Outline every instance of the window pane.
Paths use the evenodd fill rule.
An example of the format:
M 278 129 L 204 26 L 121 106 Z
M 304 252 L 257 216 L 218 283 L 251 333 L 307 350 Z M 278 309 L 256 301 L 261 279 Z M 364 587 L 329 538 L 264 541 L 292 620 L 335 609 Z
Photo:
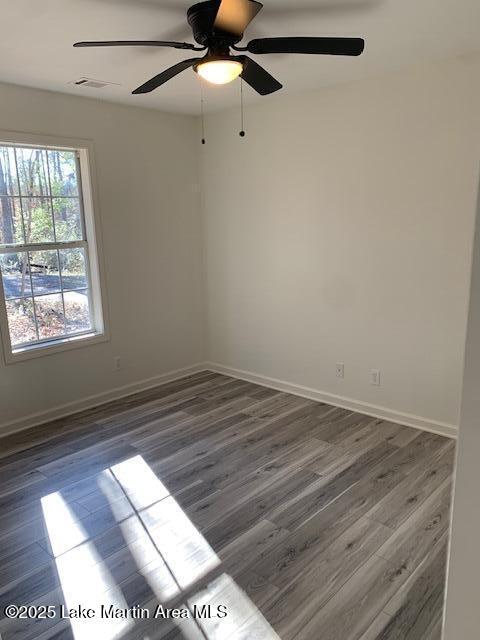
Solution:
M 60 339 L 73 334 L 86 333 L 96 330 L 92 318 L 96 316 L 96 310 L 92 308 L 91 283 L 89 279 L 89 257 L 81 197 L 81 178 L 77 150 L 69 150 L 18 146 L 5 143 L 0 146 L 0 291 L 3 287 L 9 331 L 11 335 L 11 344 L 15 346 L 29 346 L 40 341 Z
M 0 244 L 8 245 L 17 244 L 23 244 L 24 241 L 20 199 L 0 195 Z
M 29 264 L 33 287 L 33 292 L 34 296 L 44 294 L 60 292 L 61 290 L 58 257 L 56 249 L 51 251 L 46 251 L 30 252 L 29 257 Z
M 80 202 L 78 198 L 53 198 L 53 208 L 57 241 L 62 242 L 74 241 L 83 239 L 80 211 Z
M 46 151 L 42 149 L 28 148 L 20 147 L 16 149 L 16 154 L 19 178 L 20 186 L 20 194 L 24 196 L 49 196 L 50 194 L 48 179 L 47 160 Z
M 0 195 L 18 195 L 18 183 L 17 179 L 14 149 L 11 147 L 0 147 Z
M 52 338 L 65 334 L 65 322 L 63 308 L 62 297 L 60 293 L 53 295 L 47 295 L 34 298 L 36 315 L 38 324 L 39 335 L 41 339 Z
M 12 345 L 18 345 L 23 343 L 35 341 L 37 338 L 33 308 L 33 303 L 31 298 L 24 298 L 20 299 L 10 300 L 6 302 L 7 314 L 9 328 L 10 338 Z
M 87 291 L 83 290 L 84 291 L 73 291 L 64 293 L 65 312 L 67 332 L 71 333 L 91 330 L 91 326 L 88 295 Z
M 54 234 L 50 200 L 45 198 L 23 198 L 22 202 L 26 243 L 42 243 L 54 241 Z
M 87 287 L 86 271 L 85 250 L 81 248 L 77 248 L 73 249 L 59 250 L 60 258 L 60 264 L 61 268 L 63 289 L 68 290 L 83 289 Z
M 5 299 L 29 297 L 32 295 L 30 278 L 29 274 L 26 251 L 17 253 L 0 255 L 0 268 L 2 276 Z
M 75 152 L 59 150 L 48 150 L 49 171 L 52 196 L 78 196 L 78 187 L 76 171 L 76 163 Z

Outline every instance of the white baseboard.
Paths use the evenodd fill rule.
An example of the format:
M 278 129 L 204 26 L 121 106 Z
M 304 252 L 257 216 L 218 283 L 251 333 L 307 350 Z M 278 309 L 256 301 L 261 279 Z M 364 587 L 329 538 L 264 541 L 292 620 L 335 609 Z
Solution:
M 258 374 L 233 368 L 216 363 L 206 362 L 165 373 L 154 377 L 119 387 L 75 401 L 63 404 L 48 410 L 34 413 L 16 420 L 0 424 L 0 437 L 21 431 L 49 421 L 68 416 L 81 411 L 105 404 L 111 401 L 153 388 L 162 384 L 186 377 L 204 370 L 215 372 L 324 403 L 354 411 L 377 418 L 453 438 L 458 436 L 458 427 L 445 423 L 398 411 L 329 393 Z
M 211 371 L 227 375 L 281 391 L 357 412 L 377 418 L 456 439 L 458 435 L 458 427 L 453 425 L 398 411 L 318 390 L 258 374 L 233 368 L 216 363 L 208 363 L 204 366 Z
M 143 380 L 125 385 L 71 402 L 60 405 L 48 410 L 37 412 L 7 423 L 0 423 L 0 437 L 14 433 L 60 418 L 68 416 L 81 411 L 105 404 L 111 401 L 153 388 L 162 384 L 183 378 L 198 372 L 208 370 L 206 363 L 199 363 L 187 367 L 165 373 Z

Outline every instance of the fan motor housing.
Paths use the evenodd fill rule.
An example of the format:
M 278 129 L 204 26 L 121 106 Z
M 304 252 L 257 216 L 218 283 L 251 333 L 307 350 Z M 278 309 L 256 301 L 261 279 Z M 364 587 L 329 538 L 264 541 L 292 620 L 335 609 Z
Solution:
M 237 35 L 214 29 L 214 24 L 220 4 L 220 0 L 209 0 L 195 4 L 187 10 L 187 20 L 192 29 L 194 39 L 198 43 L 209 48 L 212 52 L 220 54 L 228 54 L 229 47 L 239 42 L 243 38 L 243 34 Z

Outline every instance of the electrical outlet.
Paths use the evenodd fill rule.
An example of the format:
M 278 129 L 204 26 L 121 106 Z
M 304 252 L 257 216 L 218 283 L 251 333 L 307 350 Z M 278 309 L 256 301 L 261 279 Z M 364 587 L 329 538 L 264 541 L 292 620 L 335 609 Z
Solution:
M 344 364 L 342 363 L 337 363 L 336 366 L 336 377 L 339 378 L 344 378 Z
M 120 371 L 121 369 L 121 358 L 117 356 L 118 357 L 114 357 L 114 367 L 115 371 Z
M 371 369 L 370 372 L 370 384 L 374 386 L 380 386 L 381 382 L 381 373 L 379 369 Z

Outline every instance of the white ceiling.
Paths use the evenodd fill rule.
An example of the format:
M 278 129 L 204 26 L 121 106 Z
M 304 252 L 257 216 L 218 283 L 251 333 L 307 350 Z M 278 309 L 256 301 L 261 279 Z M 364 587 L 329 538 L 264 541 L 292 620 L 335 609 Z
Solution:
M 151 94 L 132 96 L 131 91 L 146 80 L 184 57 L 191 57 L 192 52 L 154 48 L 72 49 L 73 42 L 80 40 L 119 39 L 169 39 L 193 41 L 185 16 L 188 0 L 0 0 L 1 12 L 0 65 L 0 81 L 42 88 L 112 101 L 183 113 L 198 113 L 200 109 L 199 81 L 193 71 L 186 72 Z M 480 0 L 298 0 L 264 0 L 265 7 L 248 29 L 245 40 L 264 36 L 309 35 L 364 36 L 367 42 L 366 52 L 359 58 L 288 55 L 263 55 L 255 58 L 284 84 L 284 94 L 355 80 L 422 61 L 450 57 L 480 50 Z M 225 87 L 209 87 L 206 96 L 207 109 L 217 109 L 238 104 L 238 82 Z M 68 83 L 83 76 L 119 84 L 99 90 L 73 86 Z M 247 101 L 274 99 L 259 97 L 247 87 Z

